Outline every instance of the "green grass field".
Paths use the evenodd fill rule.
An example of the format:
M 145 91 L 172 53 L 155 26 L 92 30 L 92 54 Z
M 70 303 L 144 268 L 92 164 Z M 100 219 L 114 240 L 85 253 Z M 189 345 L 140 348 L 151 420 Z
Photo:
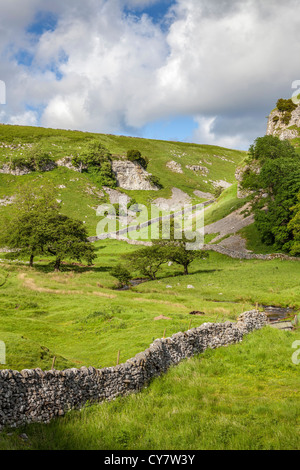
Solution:
M 100 405 L 86 406 L 83 410 L 70 412 L 63 418 L 54 421 L 48 425 L 32 425 L 21 429 L 0 434 L 0 449 L 61 450 L 214 450 L 295 450 L 300 448 L 299 366 L 292 364 L 293 343 L 300 335 L 292 332 L 281 332 L 266 328 L 246 337 L 242 343 L 217 350 L 210 350 L 171 369 L 166 375 L 156 379 L 141 393 Z M 25 432 L 29 438 L 25 441 L 18 436 Z
M 108 271 L 120 261 L 121 255 L 138 248 L 116 241 L 97 242 L 98 257 L 93 268 L 64 265 L 62 273 L 55 273 L 50 259 L 38 261 L 35 267 L 31 268 L 13 263 L 1 266 L 1 277 L 5 283 L 1 286 L 0 321 L 0 338 L 7 343 L 7 367 L 13 369 L 41 367 L 50 368 L 54 354 L 58 359 L 57 368 L 88 366 L 101 367 L 115 365 L 118 349 L 123 362 L 148 347 L 153 340 L 162 336 L 165 328 L 168 336 L 176 332 L 188 329 L 191 319 L 193 327 L 209 321 L 235 320 L 240 313 L 257 305 L 278 305 L 300 309 L 299 267 L 297 262 L 276 260 L 270 261 L 239 261 L 211 252 L 209 258 L 195 262 L 192 266 L 189 276 L 183 276 L 181 268 L 177 266 L 165 267 L 161 272 L 157 281 L 149 281 L 134 287 L 129 291 L 118 291 L 114 289 L 116 282 Z M 203 316 L 192 316 L 188 314 L 194 310 L 205 312 Z M 153 319 L 161 315 L 171 319 L 158 321 Z

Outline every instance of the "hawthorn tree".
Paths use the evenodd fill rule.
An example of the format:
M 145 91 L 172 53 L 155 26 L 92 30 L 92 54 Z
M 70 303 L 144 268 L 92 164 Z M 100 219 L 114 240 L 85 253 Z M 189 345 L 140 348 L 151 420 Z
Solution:
M 144 276 L 152 280 L 156 280 L 157 274 L 162 265 L 168 261 L 167 252 L 164 247 L 157 244 L 152 246 L 146 247 L 124 256 L 130 262 L 132 267 L 138 271 Z
M 45 251 L 56 257 L 54 268 L 58 272 L 61 266 L 61 262 L 66 259 L 74 259 L 80 262 L 85 259 L 90 266 L 96 257 L 93 245 L 88 241 L 86 229 L 81 221 L 75 220 L 60 214 L 53 214 L 47 220 L 47 226 L 45 230 L 45 238 L 44 251 Z
M 7 222 L 1 232 L 1 245 L 17 250 L 19 254 L 29 256 L 29 263 L 32 268 L 35 256 L 48 253 L 56 257 L 55 266 L 56 271 L 60 269 L 61 263 L 65 258 L 80 260 L 84 259 L 90 264 L 95 257 L 93 245 L 88 242 L 86 229 L 81 221 L 74 220 L 59 213 L 59 205 L 56 200 L 53 187 L 46 184 L 38 188 L 34 189 L 27 186 L 21 189 L 16 197 L 14 205 L 12 207 L 12 217 Z
M 12 249 L 17 250 L 19 254 L 29 256 L 29 263 L 32 268 L 35 256 L 39 255 L 43 253 L 46 240 L 45 233 L 48 217 L 59 213 L 59 205 L 55 197 L 54 188 L 50 185 L 45 183 L 44 185 L 38 188 L 32 188 L 28 185 L 21 188 L 15 198 L 14 203 L 11 207 L 11 216 L 2 227 L 0 237 L 2 245 Z
M 191 250 L 187 249 L 187 244 L 191 242 L 185 239 L 176 241 L 171 241 L 164 247 L 168 260 L 177 264 L 183 267 L 184 271 L 184 275 L 188 275 L 190 266 L 194 261 L 198 259 L 202 259 L 208 257 L 208 253 L 202 250 Z

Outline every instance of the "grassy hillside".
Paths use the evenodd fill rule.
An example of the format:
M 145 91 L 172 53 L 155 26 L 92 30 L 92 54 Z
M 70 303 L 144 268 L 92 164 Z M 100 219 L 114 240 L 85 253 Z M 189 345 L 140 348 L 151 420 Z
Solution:
M 96 137 L 116 158 L 125 156 L 128 150 L 137 148 L 150 160 L 148 171 L 160 179 L 164 189 L 157 192 L 149 191 L 123 191 L 141 203 L 148 204 L 154 199 L 161 197 L 171 197 L 171 188 L 176 187 L 187 193 L 196 202 L 203 201 L 194 195 L 195 190 L 214 192 L 214 182 L 222 180 L 233 184 L 235 180 L 234 176 L 236 167 L 245 156 L 244 152 L 209 146 L 174 142 L 158 141 L 136 138 L 79 132 L 28 127 L 0 125 L 0 165 L 9 162 L 12 156 L 22 154 L 26 148 L 26 145 L 39 142 L 46 151 L 51 152 L 53 159 L 58 160 L 64 157 L 76 154 L 83 144 Z M 42 185 L 44 181 L 50 181 L 57 189 L 58 199 L 62 200 L 62 212 L 70 216 L 85 221 L 90 235 L 94 235 L 97 223 L 95 208 L 105 200 L 99 193 L 102 187 L 96 187 L 87 174 L 82 174 L 60 167 L 50 172 L 44 173 L 34 173 L 24 176 L 0 175 L 0 199 L 9 196 L 13 196 L 18 188 L 24 184 L 30 184 L 34 186 Z M 189 165 L 200 165 L 209 168 L 209 176 L 204 176 L 185 167 Z M 175 161 L 182 166 L 183 174 L 174 173 L 165 166 L 171 161 Z M 0 207 L 0 219 L 2 214 L 9 213 L 9 208 Z M 67 187 L 59 190 L 59 186 Z

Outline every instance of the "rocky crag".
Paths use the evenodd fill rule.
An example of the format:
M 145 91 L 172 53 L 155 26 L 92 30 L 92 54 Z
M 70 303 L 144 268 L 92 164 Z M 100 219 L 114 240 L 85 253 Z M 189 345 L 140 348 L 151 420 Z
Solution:
M 276 108 L 276 109 L 271 112 L 268 119 L 267 130 L 267 135 L 271 135 L 279 137 L 280 140 L 293 139 L 299 137 L 300 119 L 300 104 L 291 112 L 290 118 L 286 119 L 286 113 Z

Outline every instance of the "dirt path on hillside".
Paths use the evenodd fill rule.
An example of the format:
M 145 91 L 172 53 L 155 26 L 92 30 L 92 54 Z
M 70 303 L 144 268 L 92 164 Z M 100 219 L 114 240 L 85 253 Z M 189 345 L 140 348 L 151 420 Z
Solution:
M 41 287 L 38 287 L 35 283 L 34 279 L 28 278 L 26 273 L 22 273 L 17 277 L 22 281 L 23 287 L 41 293 L 48 293 L 58 295 L 81 295 L 92 296 L 90 295 L 101 297 L 112 299 L 116 298 L 116 295 L 112 295 L 99 292 L 86 292 L 78 290 L 67 290 L 53 289 Z
M 58 295 L 75 295 L 96 296 L 105 298 L 114 299 L 118 296 L 103 293 L 99 292 L 87 292 L 76 290 L 63 290 L 38 287 L 33 279 L 28 277 L 26 273 L 22 273 L 17 277 L 21 280 L 24 287 L 31 290 L 42 293 L 48 293 Z M 164 301 L 153 299 L 147 299 L 140 297 L 138 297 L 133 300 L 139 302 L 149 302 L 157 304 L 167 305 L 174 308 L 187 308 L 183 305 L 178 303 L 173 303 L 168 301 Z

